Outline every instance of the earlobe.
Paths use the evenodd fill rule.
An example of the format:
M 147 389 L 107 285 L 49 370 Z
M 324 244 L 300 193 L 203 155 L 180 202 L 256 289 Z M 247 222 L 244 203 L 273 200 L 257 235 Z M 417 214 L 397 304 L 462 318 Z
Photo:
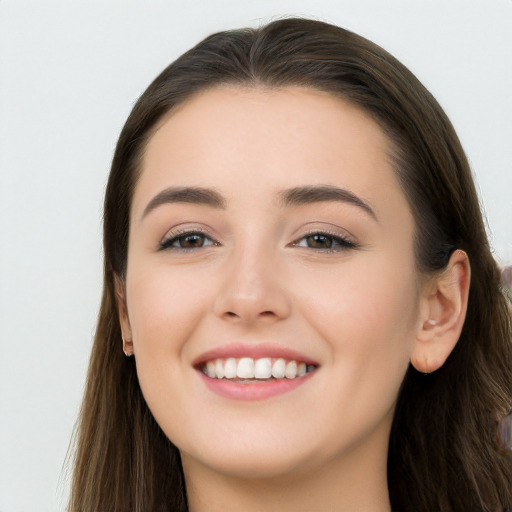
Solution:
M 128 358 L 134 354 L 133 346 L 133 341 L 132 332 L 127 309 L 125 286 L 120 277 L 116 275 L 114 284 L 115 290 L 116 301 L 118 313 L 122 335 L 123 351 Z
M 467 254 L 461 250 L 455 250 L 452 255 L 445 270 L 425 284 L 421 301 L 419 325 L 415 342 L 411 356 L 411 364 L 419 371 L 423 373 L 430 373 L 438 369 L 443 365 L 455 346 L 460 336 L 466 315 L 470 281 L 470 266 Z

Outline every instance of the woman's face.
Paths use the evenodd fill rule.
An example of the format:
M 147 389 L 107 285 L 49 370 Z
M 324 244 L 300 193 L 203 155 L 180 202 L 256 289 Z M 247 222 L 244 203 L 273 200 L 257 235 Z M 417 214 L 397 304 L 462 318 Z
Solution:
M 125 282 L 126 314 L 122 314 L 123 335 L 132 340 L 138 375 L 145 400 L 162 429 L 181 452 L 184 468 L 205 467 L 218 472 L 250 477 L 275 476 L 347 463 L 350 459 L 362 464 L 373 464 L 376 454 L 384 461 L 397 393 L 408 365 L 418 328 L 419 294 L 413 254 L 413 218 L 390 163 L 388 140 L 375 122 L 361 110 L 332 95 L 306 88 L 250 89 L 224 87 L 199 94 L 168 115 L 151 138 L 145 153 L 131 211 L 127 273 Z

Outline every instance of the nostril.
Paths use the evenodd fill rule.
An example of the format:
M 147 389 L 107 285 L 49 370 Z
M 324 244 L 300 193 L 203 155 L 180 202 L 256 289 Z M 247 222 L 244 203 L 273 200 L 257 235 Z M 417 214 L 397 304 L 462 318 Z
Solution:
M 268 318 L 276 316 L 274 312 L 269 310 L 265 311 L 262 311 L 258 316 L 261 318 Z M 223 314 L 228 318 L 233 318 L 231 319 L 240 318 L 242 317 L 238 314 L 234 312 L 230 311 L 227 311 Z

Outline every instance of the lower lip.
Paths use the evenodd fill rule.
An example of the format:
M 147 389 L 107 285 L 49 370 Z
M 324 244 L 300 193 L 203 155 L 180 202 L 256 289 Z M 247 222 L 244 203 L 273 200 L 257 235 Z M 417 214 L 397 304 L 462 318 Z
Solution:
M 293 379 L 279 379 L 270 381 L 262 382 L 255 381 L 250 383 L 239 383 L 231 380 L 211 378 L 199 370 L 198 372 L 208 388 L 213 392 L 221 396 L 232 399 L 250 401 L 262 400 L 286 393 L 295 389 L 310 380 L 315 371 L 310 372 L 302 377 L 297 377 Z

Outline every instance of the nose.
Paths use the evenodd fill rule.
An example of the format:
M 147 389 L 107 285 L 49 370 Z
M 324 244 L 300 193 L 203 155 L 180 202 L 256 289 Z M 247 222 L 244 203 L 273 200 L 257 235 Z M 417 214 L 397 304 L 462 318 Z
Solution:
M 214 313 L 219 317 L 230 322 L 250 324 L 257 322 L 273 322 L 287 318 L 291 312 L 291 304 L 287 291 L 286 283 L 279 271 L 279 266 L 272 254 L 265 254 L 261 251 L 249 249 L 237 252 L 235 251 L 226 263 L 225 271 L 213 306 Z

